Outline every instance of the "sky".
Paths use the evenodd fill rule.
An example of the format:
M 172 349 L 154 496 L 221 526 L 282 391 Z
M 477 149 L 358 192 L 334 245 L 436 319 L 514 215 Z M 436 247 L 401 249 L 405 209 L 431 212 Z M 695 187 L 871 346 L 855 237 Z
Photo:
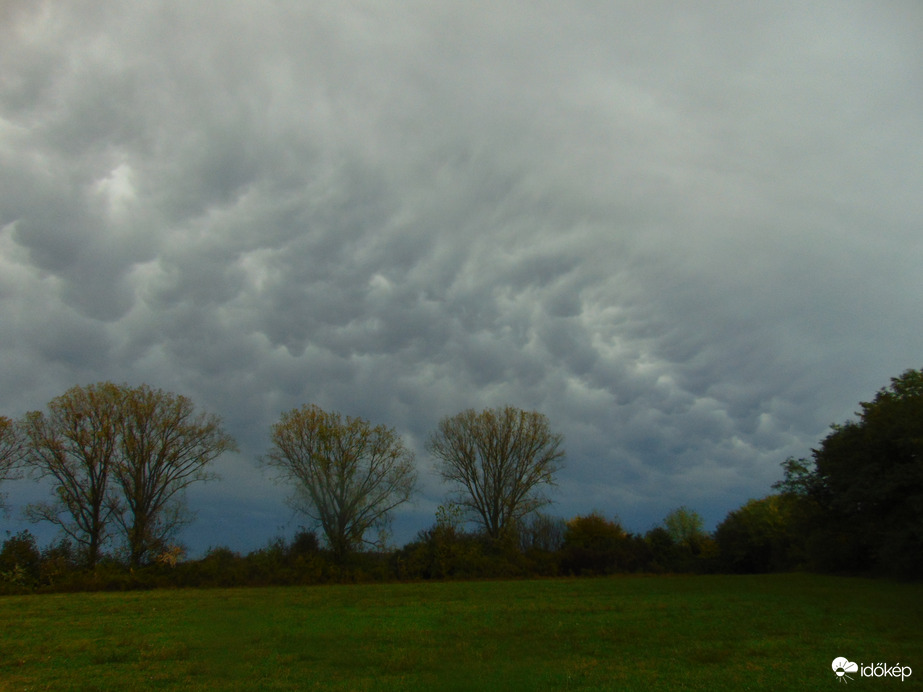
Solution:
M 544 413 L 568 453 L 547 511 L 564 518 L 597 511 L 643 533 L 681 504 L 699 512 L 709 530 L 745 501 L 769 494 L 787 456 L 807 457 L 834 422 L 843 422 L 892 378 L 923 365 L 923 48 L 923 3 L 827 0 L 812 3 L 374 0 L 155 2 L 3 0 L 0 4 L 0 414 L 16 418 L 71 388 L 105 380 L 148 385 L 188 396 L 200 410 L 219 415 L 241 448 L 213 464 L 222 480 L 194 487 L 187 498 L 198 519 L 182 535 L 192 551 L 219 545 L 246 552 L 309 523 L 285 502 L 289 493 L 256 464 L 281 413 L 308 403 L 393 427 L 416 454 L 421 492 L 395 516 L 394 541 L 401 545 L 430 524 L 447 493 L 424 446 L 440 419 L 467 409 L 511 405 Z M 18 509 L 48 492 L 32 481 L 5 484 L 9 511 L 0 528 L 26 527 Z

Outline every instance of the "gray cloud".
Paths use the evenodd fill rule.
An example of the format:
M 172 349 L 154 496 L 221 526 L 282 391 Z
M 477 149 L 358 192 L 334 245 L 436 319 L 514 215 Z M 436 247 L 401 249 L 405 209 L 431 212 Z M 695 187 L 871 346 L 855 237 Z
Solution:
M 208 541 L 255 540 L 293 521 L 276 489 L 252 465 L 280 411 L 309 401 L 396 426 L 419 453 L 425 496 L 402 520 L 409 533 L 429 523 L 443 490 L 429 469 L 422 443 L 439 418 L 465 408 L 509 403 L 542 410 L 566 436 L 570 461 L 555 496 L 562 515 L 601 509 L 643 531 L 680 503 L 698 508 L 712 524 L 750 497 L 767 493 L 786 455 L 806 455 L 830 422 L 844 419 L 891 376 L 919 365 L 921 127 L 923 60 L 917 46 L 923 15 L 916 3 L 837 2 L 757 8 L 719 2 L 679 9 L 672 3 L 405 3 L 391 8 L 359 1 L 286 6 L 239 1 L 216 11 L 204 4 L 14 3 L 4 6 L 0 55 L 0 353 L 0 410 L 11 416 L 35 408 L 73 384 L 109 379 L 148 383 L 183 393 L 225 418 L 243 453 L 224 460 L 225 481 L 195 491 Z

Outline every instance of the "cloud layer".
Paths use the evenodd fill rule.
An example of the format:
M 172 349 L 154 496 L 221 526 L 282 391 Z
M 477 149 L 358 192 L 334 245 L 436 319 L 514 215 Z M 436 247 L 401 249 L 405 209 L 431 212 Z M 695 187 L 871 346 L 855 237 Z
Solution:
M 114 3 L 7 3 L 0 12 L 0 410 L 15 417 L 73 386 L 106 379 L 147 383 L 191 396 L 202 407 L 222 415 L 243 452 L 220 462 L 225 480 L 193 494 L 209 541 L 261 540 L 292 520 L 277 489 L 252 465 L 280 412 L 309 401 L 396 427 L 415 448 L 425 481 L 422 499 L 402 520 L 410 533 L 429 524 L 442 494 L 421 445 L 440 417 L 468 408 L 509 404 L 543 411 L 566 437 L 569 462 L 555 496 L 563 516 L 598 509 L 644 531 L 680 503 L 698 509 L 711 525 L 750 497 L 764 495 L 787 455 L 805 456 L 823 433 L 905 368 L 920 367 L 923 188 L 923 56 L 917 44 L 923 13 L 917 3 L 832 2 L 753 7 L 717 2 L 677 10 L 674 3 L 410 2 L 222 3 Z

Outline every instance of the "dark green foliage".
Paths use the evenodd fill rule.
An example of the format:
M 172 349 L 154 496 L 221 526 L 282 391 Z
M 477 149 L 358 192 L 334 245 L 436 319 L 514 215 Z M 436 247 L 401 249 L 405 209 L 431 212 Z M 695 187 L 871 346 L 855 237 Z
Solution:
M 793 518 L 801 532 L 807 535 L 807 552 L 810 562 L 821 569 L 881 573 L 920 578 L 923 574 L 923 372 L 908 369 L 900 378 L 893 378 L 889 387 L 881 389 L 871 402 L 861 402 L 857 420 L 834 426 L 819 448 L 813 451 L 813 462 L 789 459 L 784 463 L 785 479 L 776 486 L 799 503 Z
M 11 591 L 18 591 L 32 588 L 38 583 L 40 576 L 41 556 L 34 537 L 29 531 L 22 531 L 10 537 L 4 542 L 0 551 L 0 590 Z
M 463 531 L 456 527 L 437 524 L 429 529 L 420 532 L 415 540 L 396 554 L 394 562 L 396 576 L 403 579 L 466 579 L 522 576 L 526 571 L 524 556 L 512 546 L 512 541 L 493 540 L 484 534 Z
M 729 513 L 727 517 L 717 528 L 715 536 L 720 555 L 720 563 L 723 571 L 742 573 L 759 573 L 787 570 L 797 566 L 801 555 L 799 534 L 793 521 L 795 501 L 788 495 L 771 495 L 763 499 L 751 500 L 740 508 Z
M 474 536 L 464 533 L 455 527 L 436 524 L 432 527 L 418 533 L 415 541 L 408 544 L 396 555 L 395 564 L 399 577 L 409 579 L 437 579 L 472 576 L 471 571 L 475 569 L 481 557 L 481 548 Z
M 836 428 L 815 454 L 817 473 L 827 486 L 831 513 L 843 522 L 839 525 L 850 532 L 855 551 L 870 560 L 875 569 L 905 575 L 923 576 L 923 373 L 909 370 L 900 378 L 893 379 L 891 387 L 880 391 L 871 403 L 863 403 L 859 421 Z
M 80 559 L 72 543 L 65 539 L 47 547 L 41 552 L 40 571 L 40 583 L 47 589 L 54 589 L 61 583 L 66 581 L 70 575 L 77 571 L 81 563 Z
M 654 573 L 673 572 L 681 557 L 681 549 L 676 544 L 669 531 L 663 527 L 655 527 L 646 533 L 644 538 L 647 550 L 647 570 Z
M 295 535 L 286 551 L 288 555 L 294 557 L 315 555 L 319 553 L 320 549 L 320 543 L 317 536 L 314 532 L 301 528 Z
M 562 551 L 562 567 L 566 573 L 577 575 L 600 575 L 623 571 L 630 571 L 633 564 L 637 566 L 637 556 L 633 554 L 631 539 L 618 522 L 605 519 L 601 514 L 594 512 L 589 515 L 576 517 L 568 521 Z

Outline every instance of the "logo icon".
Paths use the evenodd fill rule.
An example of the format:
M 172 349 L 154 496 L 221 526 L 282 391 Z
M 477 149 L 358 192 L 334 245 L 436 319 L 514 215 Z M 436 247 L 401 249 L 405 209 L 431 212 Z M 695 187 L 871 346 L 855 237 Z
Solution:
M 859 671 L 859 667 L 855 662 L 851 662 L 844 657 L 836 657 L 832 663 L 832 668 L 837 677 L 839 682 L 847 683 L 848 681 L 853 679 L 846 673 L 855 673 Z

